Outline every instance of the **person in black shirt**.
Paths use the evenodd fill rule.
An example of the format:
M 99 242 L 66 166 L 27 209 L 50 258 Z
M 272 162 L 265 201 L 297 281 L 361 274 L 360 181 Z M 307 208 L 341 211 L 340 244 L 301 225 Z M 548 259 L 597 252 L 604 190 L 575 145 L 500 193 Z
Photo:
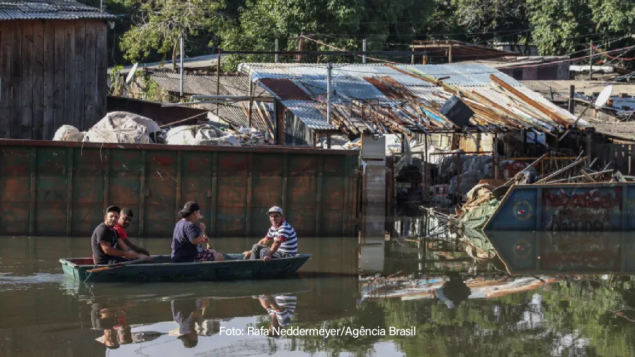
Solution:
M 91 247 L 95 264 L 109 264 L 126 261 L 129 259 L 138 259 L 147 258 L 146 255 L 137 253 L 127 246 L 123 239 L 118 237 L 114 228 L 119 218 L 120 209 L 116 206 L 110 206 L 106 211 L 104 218 L 104 222 L 97 226 L 93 233 L 91 240 Z

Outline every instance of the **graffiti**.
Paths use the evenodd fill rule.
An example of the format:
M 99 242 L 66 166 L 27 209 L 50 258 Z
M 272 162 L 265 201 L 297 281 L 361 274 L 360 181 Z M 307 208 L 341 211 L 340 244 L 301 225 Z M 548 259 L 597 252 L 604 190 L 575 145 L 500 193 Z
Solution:
M 546 229 L 556 231 L 601 231 L 610 230 L 618 227 L 613 227 L 612 217 L 621 213 L 621 188 L 615 188 L 613 189 L 600 191 L 596 189 L 587 191 L 577 191 L 575 190 L 567 192 L 563 190 L 547 190 L 543 191 L 543 199 L 544 205 L 543 222 L 547 222 Z
M 517 219 L 523 221 L 527 220 L 532 217 L 533 217 L 533 208 L 531 204 L 527 201 L 526 200 L 522 200 L 517 202 L 514 207 L 514 212 L 516 216 Z

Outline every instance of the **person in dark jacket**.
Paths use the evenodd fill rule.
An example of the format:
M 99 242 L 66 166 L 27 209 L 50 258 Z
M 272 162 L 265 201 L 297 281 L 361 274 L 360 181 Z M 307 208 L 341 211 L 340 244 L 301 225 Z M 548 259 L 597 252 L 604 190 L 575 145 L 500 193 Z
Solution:
M 173 262 L 194 262 L 217 261 L 224 261 L 224 256 L 212 249 L 209 249 L 209 239 L 204 233 L 206 228 L 204 224 L 199 222 L 201 216 L 200 211 L 200 207 L 195 201 L 189 201 L 179 213 L 181 218 L 176 224 L 173 235 L 171 258 Z M 202 244 L 207 243 L 208 249 L 203 249 Z

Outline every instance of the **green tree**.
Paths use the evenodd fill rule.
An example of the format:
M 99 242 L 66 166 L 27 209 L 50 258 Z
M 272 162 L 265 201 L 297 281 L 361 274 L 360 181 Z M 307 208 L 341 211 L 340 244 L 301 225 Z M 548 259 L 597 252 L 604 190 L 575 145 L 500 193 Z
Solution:
M 450 1 L 444 0 L 437 0 L 435 4 L 435 13 L 430 22 L 429 32 L 433 34 L 432 38 L 442 38 L 481 43 L 488 42 L 504 42 L 514 44 L 526 44 L 530 38 L 528 9 L 524 0 L 454 0 Z
M 280 50 L 297 50 L 300 34 L 314 34 L 315 38 L 340 48 L 350 50 L 361 50 L 363 37 L 369 41 L 368 50 L 394 48 L 392 43 L 399 43 L 402 49 L 406 48 L 416 34 L 423 30 L 433 3 L 428 1 L 406 0 L 393 1 L 385 0 L 331 0 L 317 2 L 306 0 L 250 0 L 240 9 L 238 18 L 225 21 L 225 25 L 221 35 L 223 49 L 231 50 L 273 51 L 275 39 L 280 40 Z M 242 61 L 272 61 L 273 56 L 258 56 L 254 55 L 240 58 L 233 57 L 233 64 Z M 338 56 L 331 58 L 306 57 L 302 60 L 309 62 L 322 61 L 348 61 L 352 59 Z M 304 40 L 303 50 L 330 50 L 328 47 Z M 294 61 L 295 57 L 282 57 L 282 61 Z
M 589 2 L 585 0 L 527 0 L 527 6 L 530 12 L 529 20 L 534 28 L 532 35 L 538 45 L 540 53 L 544 55 L 561 55 L 574 52 L 580 43 L 588 43 L 588 38 L 595 33 L 594 27 L 590 18 L 592 14 L 589 6 Z
M 134 24 L 122 37 L 121 48 L 125 53 L 125 59 L 135 62 L 146 58 L 156 53 L 171 57 L 174 70 L 176 65 L 176 57 L 179 52 L 179 40 L 182 35 L 185 40 L 194 39 L 214 32 L 219 26 L 220 18 L 219 11 L 224 8 L 223 0 L 216 1 L 196 0 L 124 0 L 126 5 L 135 10 L 132 19 Z

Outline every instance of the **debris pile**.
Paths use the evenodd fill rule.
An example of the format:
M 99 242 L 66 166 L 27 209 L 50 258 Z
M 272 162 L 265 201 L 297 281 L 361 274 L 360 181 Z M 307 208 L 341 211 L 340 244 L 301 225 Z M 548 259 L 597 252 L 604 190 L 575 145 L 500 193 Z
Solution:
M 598 171 L 590 169 L 596 160 L 581 168 L 588 158 L 581 152 L 576 158 L 561 160 L 550 160 L 549 166 L 551 170 L 539 175 L 535 168 L 552 153 L 547 153 L 529 165 L 524 164 L 522 169 L 514 173 L 509 180 L 496 183 L 492 182 L 498 180 L 481 180 L 471 189 L 466 194 L 466 202 L 455 210 L 454 214 L 444 214 L 429 208 L 424 209 L 441 222 L 446 222 L 447 226 L 451 232 L 457 234 L 465 245 L 467 254 L 477 261 L 487 261 L 493 259 L 496 255 L 494 248 L 483 233 L 483 228 L 498 206 L 503 196 L 513 184 L 546 184 L 570 182 L 598 182 L 602 181 L 619 182 L 625 182 L 629 176 L 624 176 L 618 171 L 611 175 L 612 171 L 608 166 Z M 479 173 L 491 172 L 486 167 L 491 164 L 486 156 L 478 159 L 463 155 L 451 155 L 439 161 L 439 176 L 456 178 L 457 171 L 461 171 L 461 182 L 466 182 L 466 188 L 469 180 L 463 180 L 467 173 Z M 501 168 L 509 164 L 506 159 L 500 163 Z M 456 168 L 461 164 L 463 168 Z
M 210 124 L 205 124 L 201 125 L 191 125 L 174 127 L 167 132 L 166 139 L 166 144 L 171 145 L 195 145 L 199 146 L 204 145 L 235 146 L 241 146 L 238 140 L 235 136 L 227 134 Z
M 152 142 L 151 136 L 161 131 L 159 125 L 151 119 L 136 114 L 125 112 L 110 112 L 102 119 L 86 132 L 81 132 L 75 127 L 68 125 L 61 126 L 56 132 L 53 139 L 55 141 L 93 142 L 106 143 L 119 143 L 148 144 Z
M 87 142 L 102 143 L 157 144 L 180 145 L 207 145 L 238 146 L 261 145 L 274 144 L 272 140 L 267 133 L 253 129 L 242 127 L 237 130 L 217 123 L 209 122 L 204 124 L 163 127 L 151 119 L 132 113 L 119 111 L 109 113 L 85 133 L 70 125 L 63 125 L 56 131 L 53 140 L 58 141 Z

